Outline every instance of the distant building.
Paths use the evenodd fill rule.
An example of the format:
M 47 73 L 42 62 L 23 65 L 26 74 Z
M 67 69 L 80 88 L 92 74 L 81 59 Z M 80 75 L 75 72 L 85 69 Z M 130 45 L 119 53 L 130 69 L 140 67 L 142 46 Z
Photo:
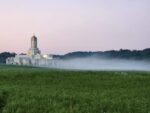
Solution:
M 6 59 L 6 64 L 10 64 L 21 65 L 25 65 L 40 66 L 49 66 L 54 65 L 54 61 L 53 56 L 48 54 L 44 55 L 42 55 L 40 50 L 38 48 L 38 40 L 36 36 L 32 36 L 34 37 L 31 37 L 31 47 L 28 52 L 27 54 L 23 54 L 17 55 L 14 57 L 10 57 Z

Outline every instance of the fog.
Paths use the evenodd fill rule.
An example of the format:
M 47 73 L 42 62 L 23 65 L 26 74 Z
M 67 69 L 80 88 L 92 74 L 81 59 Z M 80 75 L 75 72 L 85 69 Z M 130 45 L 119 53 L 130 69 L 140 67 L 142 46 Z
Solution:
M 60 69 L 64 69 L 79 70 L 122 70 L 139 71 L 150 71 L 150 62 L 146 61 L 129 60 L 113 59 L 106 59 L 90 58 L 76 58 L 78 59 L 64 60 L 55 60 L 53 61 L 53 65 L 49 65 L 48 67 L 56 68 Z

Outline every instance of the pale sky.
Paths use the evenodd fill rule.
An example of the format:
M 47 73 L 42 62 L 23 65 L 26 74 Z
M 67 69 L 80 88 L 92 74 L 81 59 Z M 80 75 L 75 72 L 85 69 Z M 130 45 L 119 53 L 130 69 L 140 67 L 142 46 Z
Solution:
M 111 50 L 113 49 L 118 50 L 122 48 L 125 49 L 142 49 L 150 47 L 150 0 L 0 0 L 0 52 L 8 51 L 12 52 L 21 53 L 26 53 L 30 47 L 30 39 L 34 33 L 38 37 L 39 43 L 39 47 L 42 53 L 63 54 L 74 51 L 98 51 Z

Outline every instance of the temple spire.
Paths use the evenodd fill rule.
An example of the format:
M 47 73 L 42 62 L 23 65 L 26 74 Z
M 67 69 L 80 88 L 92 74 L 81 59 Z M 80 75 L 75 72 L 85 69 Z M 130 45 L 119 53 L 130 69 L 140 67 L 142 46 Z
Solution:
M 34 56 L 41 53 L 39 49 L 38 48 L 38 40 L 36 36 L 34 34 L 31 38 L 31 47 L 28 52 L 29 57 L 30 56 Z

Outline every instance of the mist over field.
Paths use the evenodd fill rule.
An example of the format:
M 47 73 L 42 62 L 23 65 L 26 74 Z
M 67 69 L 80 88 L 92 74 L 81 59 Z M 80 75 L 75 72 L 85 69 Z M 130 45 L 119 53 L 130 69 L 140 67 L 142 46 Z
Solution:
M 75 58 L 77 59 L 63 60 L 57 60 L 55 61 L 53 66 L 52 66 L 53 68 L 66 69 L 89 70 L 127 70 L 144 71 L 150 71 L 150 62 L 146 61 L 142 60 L 144 61 L 138 60 L 130 60 L 114 59 L 106 59 L 90 58 Z

